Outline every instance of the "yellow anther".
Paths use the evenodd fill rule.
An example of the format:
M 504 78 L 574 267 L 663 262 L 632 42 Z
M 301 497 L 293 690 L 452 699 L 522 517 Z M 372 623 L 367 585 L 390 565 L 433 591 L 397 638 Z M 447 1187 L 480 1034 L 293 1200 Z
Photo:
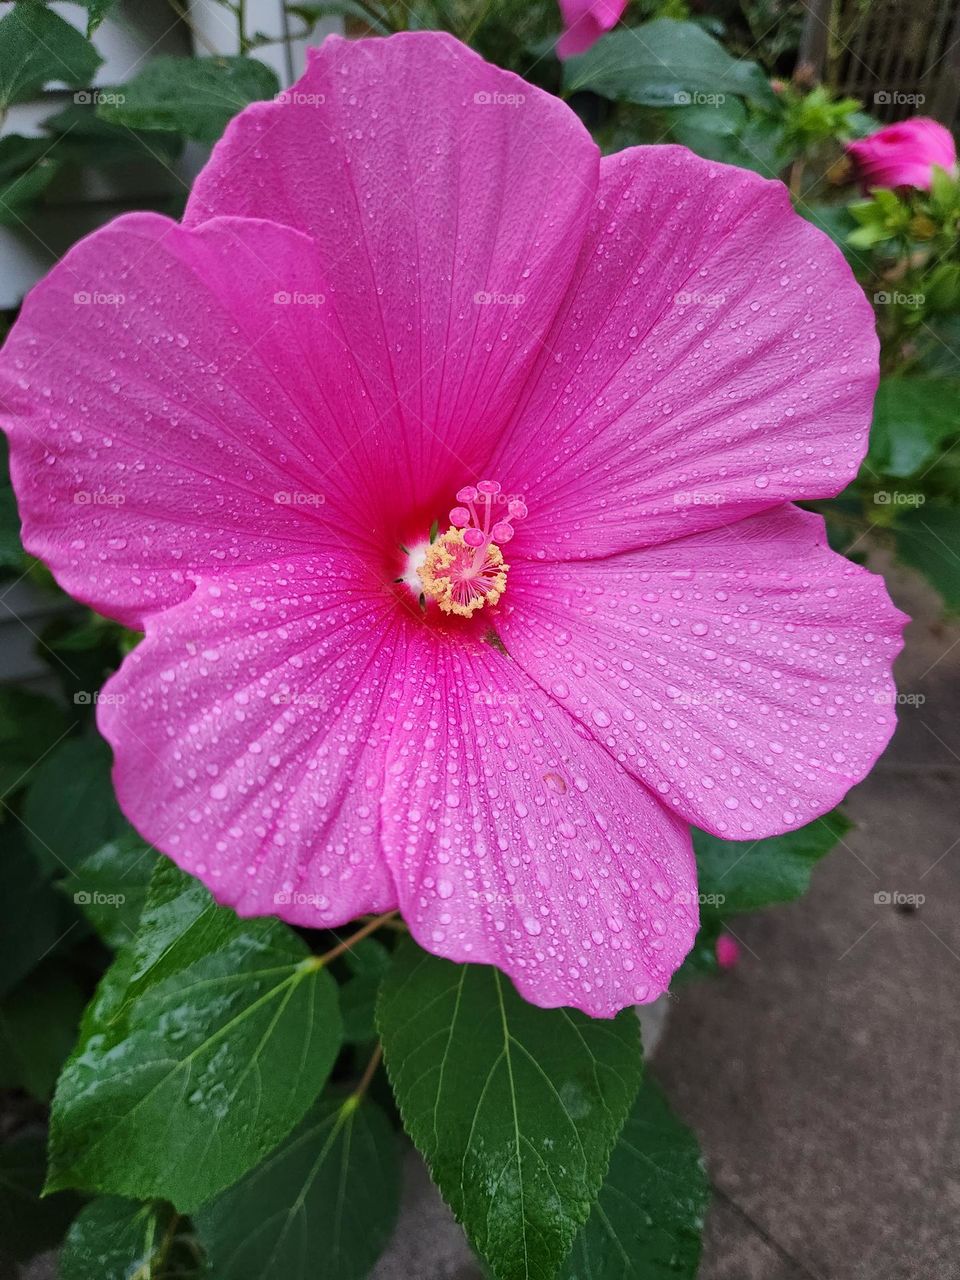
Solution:
M 436 603 L 443 612 L 468 617 L 486 604 L 496 604 L 505 590 L 508 568 L 499 547 L 491 541 L 478 548 L 467 545 L 462 529 L 451 527 L 431 545 L 418 572 L 425 596 Z

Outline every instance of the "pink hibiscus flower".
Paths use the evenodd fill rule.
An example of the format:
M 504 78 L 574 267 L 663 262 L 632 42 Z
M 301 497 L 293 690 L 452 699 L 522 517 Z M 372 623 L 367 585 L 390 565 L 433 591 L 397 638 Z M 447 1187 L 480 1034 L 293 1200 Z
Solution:
M 846 150 L 852 161 L 855 175 L 865 193 L 875 187 L 890 188 L 910 186 L 925 190 L 930 188 L 934 165 L 955 173 L 957 158 L 955 142 L 950 130 L 934 120 L 926 117 L 914 117 L 885 127 L 865 138 L 847 144 Z
M 628 0 L 558 0 L 565 29 L 556 46 L 557 55 L 562 59 L 584 53 L 603 35 L 614 28 L 625 10 Z
M 699 914 L 688 822 L 729 838 L 758 839 L 807 822 L 834 805 L 870 767 L 894 726 L 891 668 L 901 625 L 879 579 L 827 549 L 821 519 L 786 503 L 835 494 L 856 471 L 866 443 L 878 362 L 871 310 L 834 245 L 794 214 L 783 186 L 673 147 L 639 148 L 605 159 L 569 109 L 439 33 L 350 42 L 328 39 L 295 89 L 234 119 L 195 186 L 182 226 L 156 214 L 126 215 L 78 244 L 31 294 L 0 358 L 0 391 L 27 546 L 74 596 L 147 634 L 110 682 L 97 718 L 114 751 L 118 800 L 138 830 L 236 910 L 323 928 L 398 906 L 420 944 L 441 957 L 499 965 L 531 1002 L 605 1015 L 662 993 L 695 937 Z

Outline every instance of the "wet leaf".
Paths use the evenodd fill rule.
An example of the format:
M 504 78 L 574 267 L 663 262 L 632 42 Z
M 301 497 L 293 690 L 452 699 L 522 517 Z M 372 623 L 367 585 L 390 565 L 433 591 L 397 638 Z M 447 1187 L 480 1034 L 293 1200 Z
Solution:
M 72 1224 L 59 1259 L 59 1280 L 172 1280 L 175 1275 L 181 1280 L 203 1273 L 200 1265 L 173 1268 L 167 1265 L 175 1248 L 174 1236 L 178 1223 L 177 1215 L 170 1205 L 160 1202 L 141 1203 L 116 1197 L 100 1197 L 88 1204 Z
M 919 570 L 942 597 L 947 608 L 954 612 L 960 611 L 960 557 L 957 552 L 960 541 L 960 510 L 954 507 L 921 506 L 898 517 L 894 531 L 897 556 L 907 564 Z
M 31 845 L 40 863 L 54 873 L 74 871 L 82 860 L 109 840 L 130 829 L 116 802 L 111 779 L 111 752 L 99 734 L 91 732 L 81 737 L 66 739 L 48 753 L 32 771 L 23 809 L 23 818 Z
M 97 109 L 101 119 L 141 130 L 171 130 L 198 141 L 213 142 L 219 138 L 230 119 L 251 102 L 273 97 L 280 88 L 275 72 L 256 59 L 243 57 L 188 57 L 161 56 L 152 59 L 115 96 L 123 100 L 103 102 Z
M 400 1169 L 397 1137 L 382 1110 L 373 1101 L 333 1094 L 320 1099 L 294 1134 L 256 1169 L 196 1215 L 197 1230 L 210 1257 L 216 1280 L 310 1280 L 322 1276 L 335 1280 L 358 1280 L 367 1275 L 390 1237 L 397 1213 L 400 1193 Z
M 73 873 L 64 879 L 60 887 L 90 921 L 104 941 L 116 948 L 128 942 L 135 934 L 153 872 L 159 856 L 156 849 L 131 830 L 108 842 L 77 864 Z
M 817 864 L 851 828 L 851 822 L 837 809 L 794 831 L 778 836 L 752 841 L 728 841 L 696 829 L 692 833 L 697 863 L 702 915 L 706 917 L 712 913 L 731 915 L 797 899 L 808 890 L 812 871 Z
M 71 937 L 77 917 L 62 896 L 52 885 L 50 871 L 42 866 L 28 845 L 25 830 L 12 815 L 0 829 L 2 846 L 3 891 L 0 895 L 0 994 L 11 990 L 47 956 L 54 950 L 60 940 Z
M 82 86 L 90 83 L 102 60 L 91 43 L 72 26 L 42 4 L 21 2 L 14 5 L 0 22 L 0 110 L 32 96 L 50 82 L 64 82 L 71 86 Z
M 766 106 L 776 105 L 776 98 L 765 75 L 757 63 L 734 57 L 699 25 L 663 17 L 634 28 L 621 27 L 598 40 L 588 52 L 564 63 L 564 86 L 568 94 L 585 88 L 611 99 L 647 106 L 724 105 L 725 97 L 740 96 Z M 713 95 L 716 100 L 706 101 L 702 95 Z
M 426 1159 L 436 1183 L 498 1280 L 552 1280 L 597 1197 L 610 1155 L 640 1083 L 642 1068 L 638 1026 L 631 1009 L 612 1021 L 592 1020 L 573 1009 L 544 1010 L 523 1002 L 504 975 L 491 966 L 457 965 L 429 955 L 408 940 L 399 947 L 381 989 L 378 1018 L 388 1072 L 406 1128 Z
M 33 768 L 65 737 L 71 726 L 71 721 L 61 706 L 46 696 L 13 686 L 0 688 L 0 798 L 7 802 L 31 781 Z
M 709 1196 L 708 1182 L 695 1135 L 673 1115 L 659 1087 L 645 1078 L 612 1156 L 607 1176 L 588 1223 L 578 1237 L 566 1266 L 561 1270 L 559 1280 L 693 1280 L 698 1270 L 703 1222 Z
M 245 1174 L 297 1124 L 325 1083 L 342 1041 L 335 983 L 291 930 L 274 919 L 243 920 L 215 902 L 202 886 L 165 861 L 157 867 L 135 940 L 119 953 L 86 1014 L 76 1049 L 60 1078 L 52 1111 L 50 1189 L 69 1186 L 143 1199 L 166 1199 L 186 1213 Z
M 960 411 L 957 406 L 957 384 L 941 378 L 914 376 L 883 378 L 878 388 L 870 439 L 870 449 L 864 464 L 873 472 L 896 478 L 909 478 L 931 462 L 948 440 L 960 434 Z

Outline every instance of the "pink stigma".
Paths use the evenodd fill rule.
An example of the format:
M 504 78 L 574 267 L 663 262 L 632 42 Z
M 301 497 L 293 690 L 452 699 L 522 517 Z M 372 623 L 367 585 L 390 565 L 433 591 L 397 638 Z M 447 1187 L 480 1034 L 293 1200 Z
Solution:
M 527 509 L 521 498 L 503 496 L 501 483 L 482 479 L 476 486 L 465 486 L 456 493 L 457 504 L 449 513 L 450 528 L 431 545 L 423 565 L 418 571 L 426 596 L 435 601 L 443 611 L 468 616 L 485 604 L 496 604 L 505 589 L 508 566 L 504 563 L 500 547 L 514 536 L 513 522 L 526 517 Z

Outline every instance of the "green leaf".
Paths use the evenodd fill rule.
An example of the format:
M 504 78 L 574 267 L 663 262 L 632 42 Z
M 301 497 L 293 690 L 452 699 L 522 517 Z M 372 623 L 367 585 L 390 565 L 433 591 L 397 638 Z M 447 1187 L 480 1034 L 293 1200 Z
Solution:
M 135 943 L 121 950 L 86 1015 L 76 1049 L 59 1080 L 52 1115 L 50 1189 L 69 1186 L 144 1199 L 165 1199 L 187 1213 L 245 1174 L 297 1124 L 326 1081 L 342 1041 L 335 982 L 290 929 L 274 919 L 239 919 L 231 910 L 217 906 L 204 887 L 163 860 L 154 875 Z
M 103 739 L 91 732 L 83 737 L 64 740 L 40 762 L 32 772 L 24 803 L 23 818 L 33 848 L 41 863 L 54 872 L 75 870 L 83 859 L 129 828 L 117 805 L 111 781 L 111 752 Z
M 337 1280 L 358 1280 L 367 1275 L 390 1237 L 399 1206 L 400 1172 L 397 1137 L 382 1110 L 371 1100 L 331 1095 L 319 1099 L 296 1132 L 255 1170 L 196 1215 L 196 1226 L 218 1280 L 309 1280 L 322 1276 Z
M 631 1009 L 612 1021 L 592 1020 L 573 1009 L 544 1010 L 524 1002 L 497 968 L 454 964 L 423 952 L 410 940 L 405 940 L 394 954 L 392 966 L 381 988 L 378 1018 L 388 1072 L 407 1131 L 426 1158 L 435 1181 L 476 1248 L 500 1280 L 552 1280 L 597 1197 L 609 1157 L 638 1088 L 642 1071 L 638 1026 Z
M 9 475 L 7 436 L 1 435 L 0 440 L 0 570 L 6 577 L 9 572 L 21 573 L 26 570 L 30 562 L 22 547 L 20 539 L 21 522 Z M 0 341 L 6 336 L 7 323 L 0 318 Z
M 88 1203 L 71 1226 L 59 1258 L 59 1280 L 162 1280 L 167 1277 L 201 1274 L 200 1268 L 176 1269 L 167 1266 L 178 1222 L 177 1215 L 171 1206 L 162 1202 L 141 1203 L 117 1197 L 100 1197 Z
M 25 570 L 29 562 L 20 542 L 20 531 L 21 525 L 15 497 L 9 483 L 0 484 L 0 569 L 17 572 Z
M 883 377 L 878 388 L 866 465 L 875 472 L 894 478 L 904 478 L 914 475 L 937 456 L 948 440 L 960 433 L 959 385 L 940 378 L 919 376 Z
M 158 859 L 158 852 L 134 832 L 129 831 L 108 843 L 78 863 L 73 873 L 62 881 L 61 887 L 81 910 L 107 944 L 116 949 L 134 937 L 145 901 L 150 880 Z
M 663 18 L 633 28 L 616 30 L 598 40 L 588 52 L 564 63 L 564 90 L 569 94 L 586 88 L 609 99 L 651 106 L 696 105 L 699 94 L 719 99 L 740 96 L 766 106 L 776 106 L 776 98 L 762 69 L 755 63 L 731 56 L 723 46 L 696 24 Z M 705 101 L 699 105 L 714 105 Z
M 19 0 L 0 22 L 0 111 L 14 103 L 31 97 L 51 81 L 62 82 L 75 87 L 90 84 L 102 60 L 92 44 L 72 26 L 44 5 L 25 0 Z
M 0 895 L 0 994 L 9 991 L 53 951 L 59 941 L 71 934 L 76 917 L 62 897 L 50 884 L 50 872 L 40 864 L 29 846 L 24 831 L 15 818 L 1 826 L 3 891 Z
M 376 1018 L 376 1005 L 381 981 L 389 966 L 390 954 L 380 942 L 373 938 L 364 938 L 350 948 L 344 957 L 344 963 L 355 975 L 339 987 L 340 1006 L 346 1042 L 363 1044 L 377 1039 Z
M 340 1008 L 343 1024 L 344 1042 L 364 1044 L 377 1039 L 376 1008 L 381 978 L 374 974 L 364 974 L 354 977 L 339 987 Z
M 43 967 L 13 990 L 0 1004 L 0 1087 L 23 1089 L 39 1101 L 48 1101 L 53 1092 L 58 1074 L 74 1043 L 85 1002 L 85 996 L 66 966 L 55 963 Z
M 900 516 L 894 529 L 896 553 L 901 560 L 922 572 L 942 597 L 947 608 L 953 612 L 960 609 L 960 508 L 922 506 Z
M 821 204 L 811 205 L 801 200 L 796 210 L 802 217 L 827 235 L 846 256 L 850 256 L 848 240 L 851 232 L 851 220 L 847 206 Z
M 23 787 L 30 783 L 33 767 L 56 746 L 69 730 L 71 723 L 62 707 L 46 696 L 13 686 L 0 687 L 0 799 L 7 802 Z
M 72 103 L 43 121 L 43 128 L 51 133 L 56 141 L 55 155 L 59 159 L 102 168 L 138 162 L 154 161 L 163 166 L 170 166 L 183 151 L 183 139 L 171 133 L 158 130 L 134 130 L 102 119 L 92 104 Z
M 15 226 L 22 224 L 24 213 L 38 200 L 60 168 L 49 141 L 12 135 L 0 139 L 0 225 Z
M 805 826 L 782 835 L 753 841 L 728 841 L 696 829 L 692 833 L 697 862 L 701 909 L 705 916 L 713 912 L 728 915 L 798 899 L 807 891 L 813 868 L 850 829 L 852 825 L 840 810 L 835 810 Z
M 32 1135 L 22 1135 L 0 1146 L 0 1256 L 9 1255 L 23 1261 L 60 1243 L 79 1206 L 78 1198 L 69 1193 L 40 1199 L 46 1162 L 43 1138 Z
M 193 58 L 162 56 L 151 60 L 118 94 L 122 101 L 102 103 L 98 108 L 100 118 L 135 129 L 170 130 L 199 141 L 211 143 L 219 138 L 229 120 L 250 102 L 274 97 L 279 90 L 279 82 L 274 72 L 256 59 L 241 57 L 213 57 Z
M 673 1115 L 660 1088 L 646 1077 L 610 1160 L 607 1176 L 586 1227 L 582 1230 L 559 1280 L 694 1280 L 698 1270 L 703 1222 L 709 1198 L 708 1182 L 695 1135 Z

